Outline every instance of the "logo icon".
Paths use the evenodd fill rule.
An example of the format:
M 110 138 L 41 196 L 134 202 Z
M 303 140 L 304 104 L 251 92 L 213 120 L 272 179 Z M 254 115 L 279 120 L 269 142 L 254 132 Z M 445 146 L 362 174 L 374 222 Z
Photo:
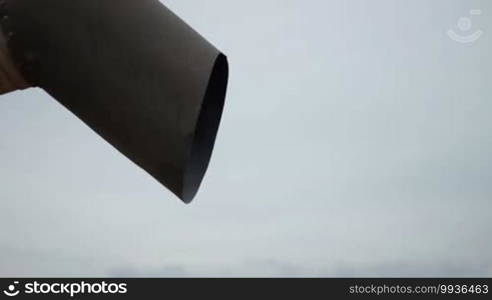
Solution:
M 470 17 L 461 17 L 458 21 L 457 26 L 461 33 L 458 33 L 451 29 L 446 32 L 449 38 L 457 42 L 465 44 L 472 43 L 478 40 L 483 34 L 483 30 L 478 30 L 472 33 L 470 32 L 473 26 L 473 23 Z M 472 16 L 477 16 L 482 14 L 482 11 L 478 9 L 473 9 L 475 10 L 471 10 L 469 14 Z
M 7 290 L 3 290 L 4 294 L 10 297 L 18 296 L 17 295 L 21 292 L 18 290 L 16 290 L 16 285 L 20 283 L 17 281 L 15 281 L 14 284 L 9 285 Z

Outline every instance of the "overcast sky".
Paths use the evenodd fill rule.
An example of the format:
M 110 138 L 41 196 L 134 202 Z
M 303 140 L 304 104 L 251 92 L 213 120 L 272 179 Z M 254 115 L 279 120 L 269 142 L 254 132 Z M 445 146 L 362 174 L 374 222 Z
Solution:
M 118 152 L 44 92 L 36 88 L 0 97 L 0 276 L 492 276 L 492 56 L 492 1 L 425 0 L 259 0 L 241 1 L 219 0 L 167 0 L 163 2 L 230 57 L 231 69 L 230 85 L 224 116 L 210 168 L 196 201 L 188 207 Z M 460 17 L 471 17 L 474 26 L 465 35 L 482 29 L 485 34 L 472 44 L 460 44 L 445 35 L 449 28 L 460 34 L 457 22 Z M 482 9 L 482 15 L 469 16 L 470 9 Z

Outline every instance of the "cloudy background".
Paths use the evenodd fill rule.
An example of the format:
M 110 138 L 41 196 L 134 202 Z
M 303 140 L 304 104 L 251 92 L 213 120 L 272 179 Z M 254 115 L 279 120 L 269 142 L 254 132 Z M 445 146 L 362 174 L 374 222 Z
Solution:
M 492 57 L 492 5 L 491 1 L 405 0 L 268 0 L 228 1 L 164 0 L 165 4 L 230 56 L 231 70 L 230 87 L 223 121 L 211 166 L 196 201 L 187 207 L 41 90 L 31 89 L 0 98 L 0 276 L 492 276 Z M 484 35 L 473 44 L 459 44 L 445 36 L 448 28 L 460 33 L 456 25 L 459 17 L 469 16 L 470 9 L 482 9 L 482 16 L 473 16 L 473 28 L 465 35 L 482 28 Z

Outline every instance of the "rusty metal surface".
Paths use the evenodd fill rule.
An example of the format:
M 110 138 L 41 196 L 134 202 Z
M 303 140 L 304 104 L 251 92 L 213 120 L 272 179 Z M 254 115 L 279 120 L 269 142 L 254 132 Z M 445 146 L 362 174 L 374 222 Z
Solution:
M 228 63 L 224 55 L 157 0 L 42 0 L 2 0 L 6 3 L 0 9 L 0 13 L 7 17 L 0 19 L 1 26 L 13 34 L 8 43 L 15 61 L 20 67 L 22 73 L 31 84 L 41 87 L 121 152 L 167 187 L 185 202 L 190 202 L 196 194 L 208 165 L 222 113 L 228 74 Z

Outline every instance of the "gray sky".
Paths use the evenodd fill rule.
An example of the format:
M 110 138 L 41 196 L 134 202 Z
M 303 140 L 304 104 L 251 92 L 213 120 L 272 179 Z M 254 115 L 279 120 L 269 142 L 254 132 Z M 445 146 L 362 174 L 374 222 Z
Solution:
M 270 0 L 228 1 L 165 0 L 165 4 L 226 53 L 231 63 L 231 78 L 225 114 L 210 169 L 195 203 L 186 206 L 41 90 L 32 89 L 0 98 L 0 276 L 492 276 L 492 104 L 489 99 L 492 92 L 492 5 L 491 1 L 447 0 L 334 0 L 330 1 Z M 481 29 L 484 35 L 472 44 L 457 43 L 446 36 L 448 28 L 458 32 L 457 19 L 468 16 L 470 9 L 482 9 L 482 16 L 472 16 L 473 31 Z

